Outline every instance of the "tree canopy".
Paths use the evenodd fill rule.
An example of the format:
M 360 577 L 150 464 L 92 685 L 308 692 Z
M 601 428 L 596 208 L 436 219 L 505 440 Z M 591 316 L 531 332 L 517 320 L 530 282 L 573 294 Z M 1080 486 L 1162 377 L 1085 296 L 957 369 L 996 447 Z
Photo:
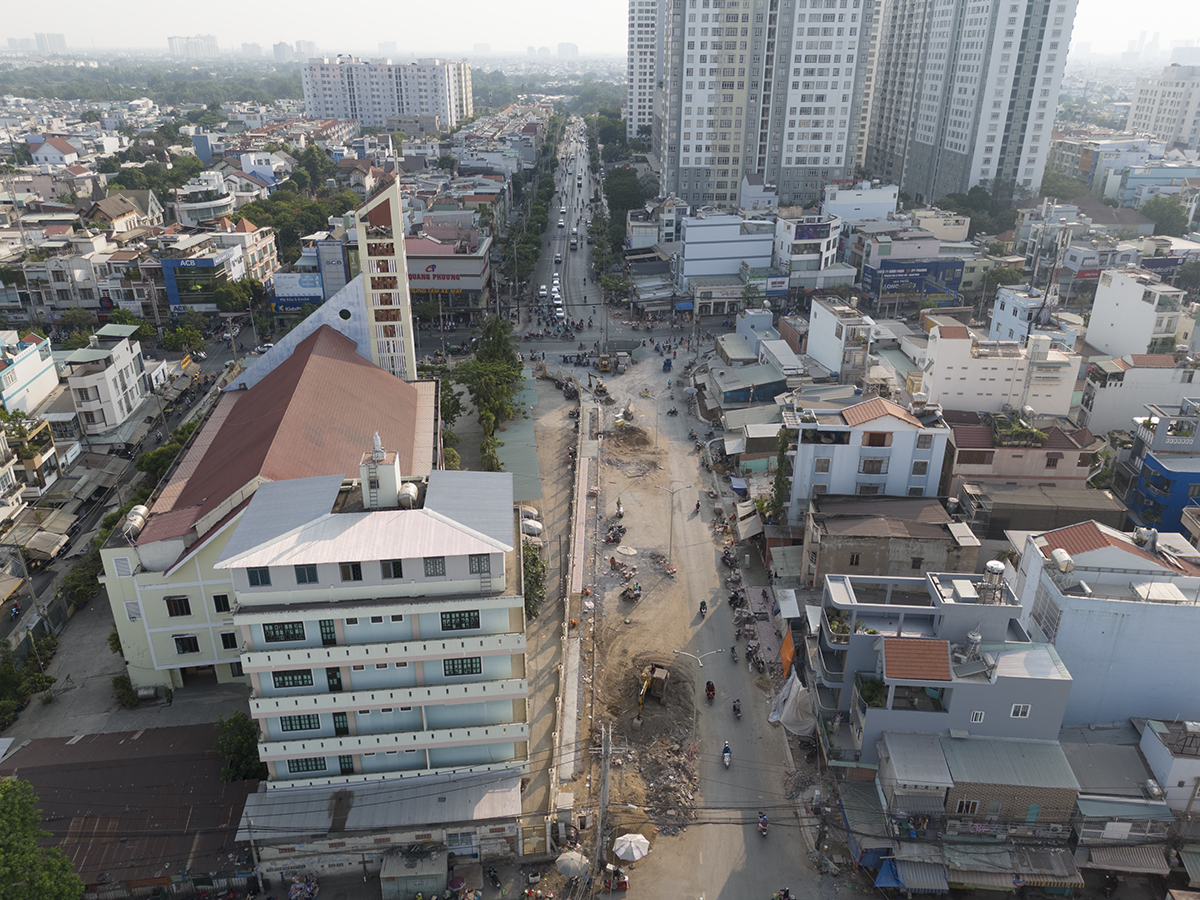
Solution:
M 225 781 L 264 780 L 268 775 L 267 766 L 261 762 L 258 751 L 259 725 L 243 711 L 237 710 L 227 719 L 219 716 L 217 726 L 217 737 L 213 749 L 226 760 L 226 766 L 222 769 L 221 776 Z
M 1141 214 L 1154 221 L 1155 225 L 1154 234 L 1159 235 L 1177 237 L 1182 236 L 1188 224 L 1188 217 L 1186 211 L 1177 198 L 1159 194 L 1147 201 L 1140 209 Z
M 38 842 L 50 836 L 41 826 L 41 815 L 37 807 L 37 799 L 29 782 L 16 779 L 0 780 L 0 832 L 5 836 L 0 845 L 0 884 L 5 886 L 1 893 L 8 900 L 77 900 L 83 895 L 83 880 L 73 873 L 70 861 L 60 849 L 40 847 Z

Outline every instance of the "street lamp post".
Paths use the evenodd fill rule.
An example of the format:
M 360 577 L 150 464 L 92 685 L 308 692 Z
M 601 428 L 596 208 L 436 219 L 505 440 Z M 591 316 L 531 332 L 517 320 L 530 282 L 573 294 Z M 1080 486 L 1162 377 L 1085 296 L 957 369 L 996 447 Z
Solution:
M 672 489 L 660 486 L 655 486 L 657 489 L 662 490 L 671 494 L 671 499 L 669 513 L 669 546 L 667 560 L 669 562 L 673 562 L 673 525 L 674 495 L 681 490 L 687 490 L 690 486 L 684 486 Z
M 697 655 L 680 650 L 673 650 L 673 654 L 686 656 L 695 659 L 698 663 L 700 667 L 703 667 L 703 658 L 707 656 L 722 652 L 722 650 L 717 650 L 709 651 L 705 653 Z

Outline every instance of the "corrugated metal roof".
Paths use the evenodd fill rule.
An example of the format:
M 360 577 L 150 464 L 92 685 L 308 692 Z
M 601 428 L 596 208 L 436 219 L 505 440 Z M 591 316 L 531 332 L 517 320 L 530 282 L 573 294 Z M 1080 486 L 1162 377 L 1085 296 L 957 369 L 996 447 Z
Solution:
M 1194 887 L 1200 886 L 1200 845 L 1194 844 L 1186 845 L 1178 851 L 1179 856 L 1184 865 L 1189 877 L 1190 885 Z
M 216 564 L 272 542 L 331 512 L 344 480 L 340 474 L 310 478 L 265 483 L 258 488 L 234 529 L 219 557 Z
M 1128 745 L 1059 742 L 1080 785 L 1081 791 L 1112 797 L 1117 796 L 1140 800 L 1144 798 L 1142 786 L 1151 776 L 1136 746 Z
M 943 847 L 948 867 L 953 871 L 975 873 L 979 872 L 1000 873 L 1011 879 L 1014 870 L 1012 858 L 1008 848 L 1003 846 L 970 845 L 956 842 L 946 842 Z
M 839 791 L 841 808 L 855 840 L 862 849 L 885 847 L 889 848 L 893 845 L 876 784 L 876 782 L 846 782 L 841 785 Z
M 1084 883 L 1076 865 L 1071 851 L 1064 848 L 1038 849 L 1023 847 L 1015 847 L 1011 852 L 1015 870 L 1027 885 L 1049 887 L 1084 887 Z
M 951 534 L 955 539 L 959 546 L 970 547 L 976 547 L 981 546 L 981 542 L 974 534 L 971 530 L 970 526 L 965 523 L 957 522 L 952 522 L 947 526 Z
M 962 738 L 940 737 L 939 741 L 947 764 L 955 783 L 984 784 L 1001 784 L 1037 788 L 1060 788 L 1078 791 L 1079 785 L 1061 748 L 1057 741 L 1040 741 L 994 738 Z
M 1163 800 L 1154 800 L 1126 798 L 1082 797 L 1077 798 L 1077 806 L 1082 816 L 1111 819 L 1127 819 L 1171 822 L 1175 820 L 1172 811 Z
M 1163 844 L 1139 845 L 1089 848 L 1089 860 L 1082 864 L 1084 867 L 1143 874 L 1154 874 L 1166 877 L 1171 872 L 1166 860 L 1167 845 Z
M 302 788 L 281 788 L 248 796 L 236 840 L 248 841 L 247 819 L 252 820 L 255 839 L 267 844 L 285 844 L 307 836 L 378 832 L 382 833 L 450 824 L 514 819 L 521 814 L 520 772 L 509 771 L 474 777 L 429 777 L 335 785 L 326 789 Z
M 953 786 L 954 780 L 947 765 L 937 735 L 885 732 L 882 740 L 892 761 L 897 783 L 905 785 L 922 785 L 947 789 Z
M 498 542 L 427 508 L 410 510 L 377 510 L 359 513 L 329 513 L 272 541 L 244 549 L 240 553 L 229 555 L 214 566 L 221 569 L 251 567 L 285 566 L 301 564 L 331 564 L 346 561 L 359 561 L 481 554 L 512 550 L 512 545 Z
M 506 545 L 513 545 L 514 536 L 513 490 L 514 476 L 511 472 L 449 471 L 438 470 L 430 473 L 424 507 L 440 513 L 452 521 L 469 524 L 474 530 Z
M 916 893 L 946 893 L 949 889 L 946 876 L 946 869 L 944 865 L 932 863 L 901 859 L 895 860 L 897 873 L 905 891 Z

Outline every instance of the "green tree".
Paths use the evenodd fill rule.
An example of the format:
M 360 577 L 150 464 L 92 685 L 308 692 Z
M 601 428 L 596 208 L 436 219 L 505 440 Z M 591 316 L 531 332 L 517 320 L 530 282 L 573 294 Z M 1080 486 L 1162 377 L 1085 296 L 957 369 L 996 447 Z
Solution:
M 453 447 L 443 447 L 443 453 L 444 467 L 446 470 L 455 471 L 459 470 L 461 465 L 461 459 L 459 454 Z
M 1188 217 L 1185 209 L 1175 197 L 1160 194 L 1153 197 L 1144 204 L 1139 210 L 1141 214 L 1154 221 L 1155 225 L 1154 234 L 1159 235 L 1178 237 L 1182 236 L 1188 224 Z
M 777 456 L 771 496 L 768 505 L 768 509 L 772 520 L 777 523 L 781 522 L 784 509 L 790 498 L 791 484 L 788 450 L 793 438 L 786 428 L 781 428 L 778 435 L 777 446 Z
M 168 470 L 178 455 L 182 448 L 180 444 L 173 441 L 155 449 L 142 453 L 135 461 L 135 468 L 139 471 L 146 473 L 148 481 L 153 484 L 157 484 Z
M 82 112 L 80 118 L 81 122 L 89 123 L 92 122 L 99 122 L 102 117 L 101 111 L 94 109 L 89 109 Z
M 223 283 L 213 290 L 213 299 L 215 304 L 220 312 L 235 312 L 248 310 L 251 305 L 251 294 L 249 286 L 240 281 Z
M 1177 273 L 1175 285 L 1193 294 L 1200 292 L 1200 260 L 1193 260 L 1180 267 Z
M 456 158 L 450 154 L 441 154 L 436 161 L 436 168 L 445 171 L 453 172 L 457 164 Z
M 37 807 L 38 800 L 29 782 L 16 779 L 0 780 L 0 833 L 5 834 L 0 846 L 0 884 L 5 886 L 0 893 L 7 900 L 78 900 L 83 894 L 84 882 L 73 873 L 70 861 L 60 849 L 39 846 L 52 835 L 41 828 L 41 815 Z
M 289 180 L 302 193 L 307 193 L 313 183 L 307 170 L 301 167 L 298 167 L 290 173 Z
M 63 312 L 59 320 L 62 326 L 75 330 L 89 328 L 97 323 L 97 318 L 91 311 L 82 308 L 74 307 Z
M 444 376 L 440 381 L 440 413 L 443 429 L 451 429 L 464 411 L 462 400 L 454 381 L 450 378 Z
M 756 285 L 752 283 L 747 283 L 744 287 L 742 293 L 742 302 L 743 308 L 752 309 L 760 307 L 763 301 L 762 293 Z
M 522 541 L 522 556 L 525 609 L 528 618 L 532 619 L 537 617 L 546 595 L 547 577 L 547 567 L 538 549 L 533 543 Z
M 108 323 L 122 325 L 138 325 L 138 330 L 133 334 L 133 338 L 142 342 L 153 341 L 157 336 L 157 332 L 148 322 L 125 309 L 117 308 L 111 311 L 108 318 Z
M 1085 196 L 1090 192 L 1086 184 L 1061 173 L 1050 171 L 1045 171 L 1038 193 L 1041 197 L 1050 197 L 1062 200 L 1069 200 Z
M 984 278 L 984 291 L 990 294 L 995 291 L 998 286 L 1022 283 L 1023 277 L 1020 271 L 1009 267 L 996 266 L 986 272 Z
M 174 352 L 181 352 L 186 350 L 203 348 L 204 342 L 203 336 L 196 328 L 186 324 L 181 324 L 173 330 L 164 335 L 162 343 L 167 350 Z
M 220 717 L 216 726 L 217 736 L 213 749 L 227 761 L 221 772 L 221 776 L 225 781 L 264 780 L 268 776 L 267 766 L 261 762 L 258 751 L 259 725 L 244 712 L 239 710 L 227 719 Z

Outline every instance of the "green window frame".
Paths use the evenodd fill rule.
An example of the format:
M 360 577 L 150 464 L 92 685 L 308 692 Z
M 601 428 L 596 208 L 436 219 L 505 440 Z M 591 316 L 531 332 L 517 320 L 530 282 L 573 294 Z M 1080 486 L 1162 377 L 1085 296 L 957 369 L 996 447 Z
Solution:
M 476 675 L 482 674 L 482 664 L 481 657 L 467 657 L 463 658 L 443 659 L 443 665 L 444 675 L 448 677 Z
M 291 759 L 287 760 L 287 768 L 289 773 L 293 774 L 309 772 L 316 772 L 325 771 L 327 767 L 327 763 L 325 757 L 315 757 L 313 758 L 307 758 Z
M 471 554 L 469 557 L 469 570 L 470 574 L 490 574 L 490 554 Z
M 314 683 L 312 670 L 281 670 L 272 672 L 272 682 L 275 688 L 311 687 Z
M 262 626 L 264 641 L 269 643 L 278 642 L 291 642 L 304 640 L 306 636 L 305 624 L 301 622 L 265 623 Z
M 445 631 L 470 630 L 480 628 L 480 610 L 457 610 L 441 613 L 441 629 Z
M 434 557 L 424 557 L 424 571 L 425 577 L 438 577 L 445 576 L 446 572 L 445 556 L 438 556 Z
M 320 716 L 315 714 L 300 714 L 300 715 L 280 716 L 280 727 L 283 732 L 287 732 L 319 730 L 321 726 L 320 720 Z

